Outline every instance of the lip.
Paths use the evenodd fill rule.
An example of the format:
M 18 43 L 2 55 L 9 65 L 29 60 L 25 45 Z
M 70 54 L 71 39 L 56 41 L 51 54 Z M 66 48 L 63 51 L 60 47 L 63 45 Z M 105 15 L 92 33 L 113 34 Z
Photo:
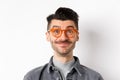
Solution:
M 63 42 L 65 43 L 58 43 L 59 46 L 65 48 L 63 47 L 67 47 L 71 44 L 67 42 Z

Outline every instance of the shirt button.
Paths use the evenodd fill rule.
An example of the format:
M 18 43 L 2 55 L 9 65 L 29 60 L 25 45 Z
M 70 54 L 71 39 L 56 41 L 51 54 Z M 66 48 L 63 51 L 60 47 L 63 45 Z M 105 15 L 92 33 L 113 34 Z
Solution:
M 56 80 L 60 80 L 57 76 Z

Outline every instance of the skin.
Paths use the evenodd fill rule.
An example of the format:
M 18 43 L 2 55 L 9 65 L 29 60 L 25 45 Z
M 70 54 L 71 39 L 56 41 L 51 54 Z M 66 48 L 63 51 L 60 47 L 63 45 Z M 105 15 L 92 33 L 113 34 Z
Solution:
M 57 60 L 63 63 L 69 62 L 69 61 L 73 59 L 73 50 L 75 47 L 76 41 L 80 40 L 79 39 L 79 35 L 78 37 L 79 34 L 77 34 L 73 37 L 71 38 L 67 37 L 63 31 L 62 35 L 58 38 L 54 37 L 51 33 L 47 32 L 46 33 L 46 37 L 47 41 L 49 41 L 50 42 L 52 47 L 54 51 L 54 53 L 53 57 Z M 53 19 L 51 22 L 49 27 L 51 28 L 55 26 L 60 28 L 63 29 L 68 29 L 66 28 L 72 27 L 76 29 L 75 23 L 71 20 L 63 20 L 65 21 L 61 20 Z

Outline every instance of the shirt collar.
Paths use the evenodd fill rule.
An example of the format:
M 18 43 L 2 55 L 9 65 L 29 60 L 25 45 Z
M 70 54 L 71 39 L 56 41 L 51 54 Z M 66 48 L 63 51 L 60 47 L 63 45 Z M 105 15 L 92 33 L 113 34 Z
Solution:
M 74 69 L 77 71 L 80 76 L 85 73 L 83 66 L 81 65 L 79 60 L 78 57 L 74 56 L 75 62 L 73 68 Z
M 73 66 L 73 69 L 71 70 L 75 69 L 73 70 L 77 71 L 80 76 L 83 74 L 84 74 L 85 71 L 84 70 L 83 66 L 81 65 L 80 64 L 78 57 L 74 56 L 75 62 Z M 52 56 L 48 64 L 47 70 L 49 74 L 51 71 L 53 71 L 57 70 L 53 63 L 53 56 Z
M 48 73 L 50 73 L 50 72 L 55 70 L 56 69 L 53 63 L 53 55 L 50 59 L 50 61 L 49 61 L 47 69 Z

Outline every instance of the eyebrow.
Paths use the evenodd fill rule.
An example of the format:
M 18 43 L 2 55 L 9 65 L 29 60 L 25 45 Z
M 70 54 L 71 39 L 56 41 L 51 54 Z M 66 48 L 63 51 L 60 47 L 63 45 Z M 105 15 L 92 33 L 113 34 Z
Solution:
M 74 26 L 70 25 L 71 26 L 67 26 L 67 28 L 74 28 Z M 60 28 L 61 26 L 54 25 L 53 28 L 57 27 Z
M 53 28 L 58 27 L 59 27 L 61 26 L 54 25 Z
M 74 26 L 70 25 L 71 26 L 67 26 L 67 28 L 76 28 Z

